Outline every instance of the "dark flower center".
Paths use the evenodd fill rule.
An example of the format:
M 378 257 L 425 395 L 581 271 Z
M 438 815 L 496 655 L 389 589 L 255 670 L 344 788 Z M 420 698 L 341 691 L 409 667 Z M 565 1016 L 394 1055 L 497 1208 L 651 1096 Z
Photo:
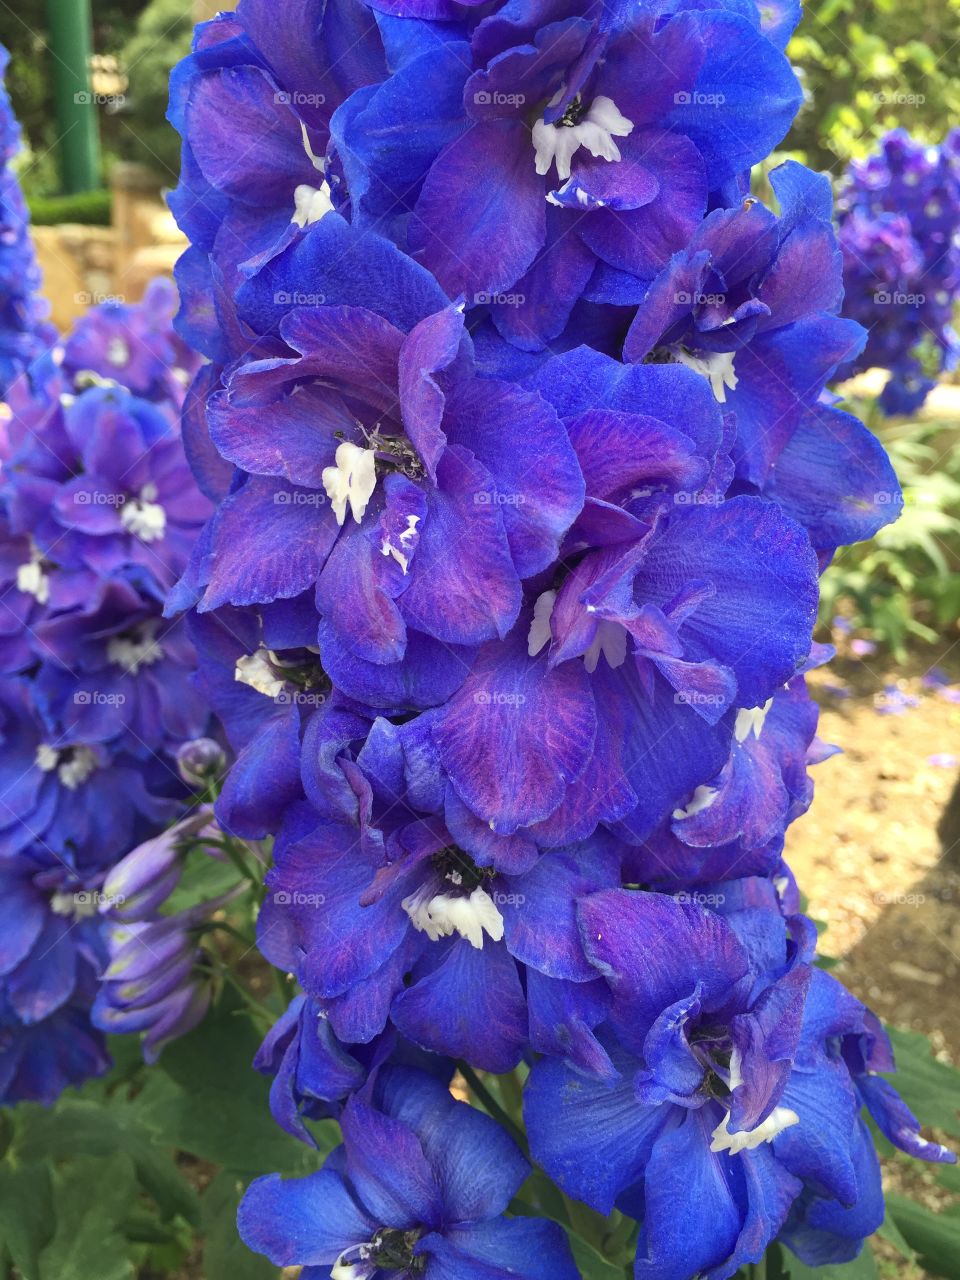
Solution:
M 382 1229 L 373 1239 L 370 1259 L 381 1271 L 406 1271 L 415 1275 L 421 1275 L 425 1269 L 426 1259 L 424 1255 L 416 1256 L 413 1251 L 420 1236 L 420 1230 L 402 1231 L 398 1229 Z
M 497 874 L 493 867 L 478 867 L 470 855 L 455 845 L 451 845 L 434 854 L 432 860 L 433 866 L 439 876 L 468 896 L 477 888 Z
M 574 127 L 580 123 L 585 115 L 586 107 L 580 94 L 577 94 L 566 110 L 563 115 L 556 123 L 557 127 L 565 126 L 568 127 Z

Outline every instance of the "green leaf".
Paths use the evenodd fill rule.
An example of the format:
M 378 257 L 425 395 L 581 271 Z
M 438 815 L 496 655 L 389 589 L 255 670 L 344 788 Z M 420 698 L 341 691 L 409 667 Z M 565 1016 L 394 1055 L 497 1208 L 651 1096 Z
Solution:
M 267 1259 L 250 1251 L 240 1238 L 236 1226 L 237 1207 L 245 1189 L 245 1181 L 233 1173 L 223 1172 L 212 1183 L 202 1198 L 203 1228 L 205 1243 L 203 1254 L 203 1273 L 206 1280 L 275 1280 L 277 1270 Z
M 135 1273 L 129 1254 L 129 1245 L 119 1228 L 136 1195 L 136 1180 L 133 1162 L 127 1154 L 116 1154 L 106 1161 L 95 1157 L 82 1157 L 72 1161 L 54 1175 L 55 1234 L 40 1256 L 40 1280 L 133 1280 Z
M 107 1157 L 119 1152 L 127 1155 L 133 1163 L 137 1182 L 152 1196 L 165 1217 L 181 1216 L 194 1223 L 199 1222 L 199 1203 L 195 1192 L 183 1178 L 170 1153 L 162 1149 L 142 1120 L 139 1104 L 117 1095 L 100 1103 L 77 1099 L 62 1099 L 54 1109 L 22 1105 L 18 1109 L 18 1130 L 13 1146 L 16 1159 L 23 1164 L 83 1156 Z
M 38 1280 L 40 1251 L 48 1243 L 53 1231 L 52 1186 L 49 1167 L 43 1166 L 14 1167 L 8 1164 L 0 1165 L 0 1246 L 16 1266 L 25 1280 Z
M 816 1267 L 807 1266 L 786 1249 L 782 1250 L 781 1260 L 783 1268 L 792 1280 L 878 1280 L 878 1272 L 875 1260 L 869 1245 L 865 1244 L 857 1257 L 849 1263 Z
M 571 1231 L 567 1231 L 574 1258 L 583 1280 L 625 1280 L 626 1270 L 607 1261 L 593 1246 Z
M 140 1104 L 144 1121 L 174 1147 L 239 1173 L 253 1175 L 265 1172 L 304 1173 L 318 1168 L 323 1157 L 283 1132 L 272 1118 L 269 1106 L 269 1082 L 252 1069 L 252 1062 L 261 1038 L 235 996 L 227 990 L 215 1009 L 193 1033 L 169 1046 L 160 1059 L 161 1072 L 147 1086 Z
M 888 1206 L 884 1221 L 876 1233 L 893 1246 L 905 1258 L 911 1261 L 915 1260 L 916 1255 L 914 1250 L 904 1236 L 894 1217 L 889 1210 Z
M 888 1028 L 895 1052 L 898 1070 L 889 1078 L 906 1103 L 924 1124 L 940 1129 L 954 1137 L 960 1137 L 960 1072 L 932 1058 L 929 1041 L 920 1034 Z
M 919 1256 L 920 1265 L 929 1273 L 953 1280 L 960 1280 L 960 1217 L 935 1213 L 918 1203 L 891 1193 L 887 1198 L 887 1214 L 892 1216 L 906 1240 Z

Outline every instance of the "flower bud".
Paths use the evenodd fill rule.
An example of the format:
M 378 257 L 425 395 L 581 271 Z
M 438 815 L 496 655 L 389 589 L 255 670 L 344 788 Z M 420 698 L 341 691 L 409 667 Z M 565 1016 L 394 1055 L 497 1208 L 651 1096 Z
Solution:
M 213 739 L 205 737 L 184 743 L 177 752 L 177 764 L 181 776 L 189 785 L 204 784 L 221 775 L 226 767 L 226 755 L 222 747 Z

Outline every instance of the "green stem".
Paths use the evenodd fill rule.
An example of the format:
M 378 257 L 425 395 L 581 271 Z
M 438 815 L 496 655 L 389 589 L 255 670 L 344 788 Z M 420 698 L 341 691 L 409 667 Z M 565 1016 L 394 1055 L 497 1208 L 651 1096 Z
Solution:
M 249 950 L 256 948 L 256 940 L 225 921 L 211 920 L 197 927 L 196 931 L 198 935 L 216 930 L 221 931 L 233 937 L 244 945 Z
M 199 969 L 221 979 L 233 988 L 240 996 L 253 1014 L 257 1017 L 263 1019 L 267 1029 L 273 1026 L 277 1016 L 275 1012 L 254 997 L 246 989 L 235 977 L 229 969 L 221 965 L 200 965 Z
M 458 1067 L 474 1094 L 491 1116 L 510 1132 L 524 1153 L 528 1153 L 528 1146 L 526 1136 L 523 1131 L 494 1098 L 475 1071 L 467 1063 L 460 1061 Z

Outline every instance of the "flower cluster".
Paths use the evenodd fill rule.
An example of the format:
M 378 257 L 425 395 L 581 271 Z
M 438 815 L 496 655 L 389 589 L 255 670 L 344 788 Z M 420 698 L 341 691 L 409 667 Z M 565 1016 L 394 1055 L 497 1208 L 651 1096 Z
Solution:
M 240 1214 L 244 1239 L 277 1262 L 336 1279 L 573 1275 L 565 1243 L 541 1224 L 502 1215 L 526 1168 L 485 1120 L 447 1096 L 453 1066 L 501 1074 L 535 1061 L 526 1086 L 526 1129 L 534 1159 L 572 1197 L 638 1220 L 637 1277 L 729 1277 L 778 1237 L 810 1264 L 852 1258 L 883 1216 L 876 1157 L 859 1113 L 866 1104 L 884 1133 L 913 1153 L 944 1160 L 883 1078 L 893 1059 L 877 1020 L 815 964 L 815 935 L 782 857 L 786 827 L 811 804 L 808 766 L 825 757 L 803 673 L 829 656 L 812 644 L 820 571 L 840 545 L 871 537 L 897 510 L 898 483 L 876 439 L 824 392 L 836 369 L 863 349 L 864 331 L 842 315 L 842 269 L 827 180 L 791 162 L 773 172 L 774 209 L 748 196 L 748 170 L 784 136 L 801 95 L 782 50 L 799 14 L 792 6 L 646 4 L 615 10 L 582 3 L 463 5 L 440 0 L 249 0 L 198 28 L 193 52 L 174 72 L 170 116 L 184 137 L 183 175 L 172 205 L 192 245 L 180 263 L 180 334 L 209 358 L 190 392 L 182 429 L 198 482 L 216 506 L 167 609 L 190 611 L 203 688 L 238 756 L 216 810 L 221 827 L 246 838 L 277 837 L 259 927 L 260 950 L 304 988 L 260 1052 L 278 1122 L 309 1141 L 312 1118 L 340 1116 L 345 1145 L 312 1180 L 255 1183 Z
M 53 343 L 56 335 L 46 320 L 48 308 L 39 295 L 40 275 L 29 230 L 29 214 L 18 179 L 12 167 L 21 147 L 21 132 L 2 82 L 9 59 L 8 51 L 0 45 L 0 399 L 16 375 Z
M 899 128 L 882 138 L 878 152 L 850 166 L 839 201 L 840 234 L 847 290 L 846 313 L 867 327 L 870 335 L 856 368 L 882 367 L 892 372 L 879 401 L 887 414 L 908 414 L 920 407 L 935 384 L 932 374 L 955 367 L 959 344 L 951 322 L 960 284 L 960 131 L 952 131 L 936 148 L 915 141 Z
M 90 1025 L 90 1010 L 107 957 L 103 914 L 117 905 L 107 878 L 111 867 L 136 844 L 159 831 L 175 816 L 189 792 L 177 773 L 176 752 L 204 731 L 209 715 L 193 688 L 194 655 L 183 624 L 163 620 L 164 595 L 180 574 L 209 506 L 196 489 L 183 455 L 178 426 L 184 387 L 196 365 L 171 330 L 175 296 L 170 283 L 156 282 L 142 304 L 93 310 L 76 329 L 15 379 L 8 390 L 0 494 L 0 842 L 3 926 L 0 930 L 0 1099 L 53 1099 L 64 1087 L 108 1066 L 102 1035 Z M 172 355 L 183 353 L 179 379 Z

